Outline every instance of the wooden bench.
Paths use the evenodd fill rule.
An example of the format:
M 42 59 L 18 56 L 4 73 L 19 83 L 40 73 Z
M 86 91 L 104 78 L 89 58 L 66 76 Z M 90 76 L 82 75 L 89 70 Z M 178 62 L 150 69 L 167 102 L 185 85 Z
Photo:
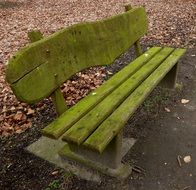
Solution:
M 35 103 L 47 97 L 51 96 L 59 116 L 53 122 L 43 129 L 43 135 L 53 139 L 60 139 L 66 142 L 64 147 L 59 151 L 59 155 L 77 161 L 108 174 L 114 176 L 127 176 L 130 170 L 127 166 L 121 163 L 122 155 L 122 131 L 127 121 L 155 87 L 162 81 L 168 87 L 174 87 L 176 79 L 177 69 L 177 63 L 180 57 L 185 53 L 185 49 L 176 49 L 168 47 L 152 47 L 143 54 L 138 40 L 147 33 L 147 17 L 144 8 L 133 8 L 126 6 L 126 12 L 101 21 L 77 24 L 59 31 L 45 38 L 38 32 L 33 32 L 28 35 L 32 43 L 19 51 L 11 58 L 7 67 L 6 77 L 13 91 L 19 100 L 28 103 Z M 63 96 L 60 90 L 60 86 L 68 79 L 76 73 L 82 70 L 93 66 L 104 65 L 108 65 L 134 44 L 136 50 L 137 58 L 75 105 L 68 110 Z

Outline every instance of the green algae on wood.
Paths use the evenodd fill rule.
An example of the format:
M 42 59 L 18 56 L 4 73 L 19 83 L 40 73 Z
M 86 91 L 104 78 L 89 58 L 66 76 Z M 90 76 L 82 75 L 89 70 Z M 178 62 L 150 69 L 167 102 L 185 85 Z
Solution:
M 42 130 L 43 135 L 53 138 L 58 138 L 76 122 L 87 113 L 101 101 L 109 94 L 120 85 L 127 79 L 133 75 L 136 72 L 161 50 L 161 48 L 159 47 L 154 47 L 150 49 L 145 53 L 133 61 L 113 76 L 107 81 L 106 81 L 99 87 L 83 99 L 79 101 L 76 105 L 72 107 L 64 113 L 57 119 L 55 120 L 50 124 Z
M 140 44 L 139 39 L 134 43 L 134 46 L 137 57 L 141 55 L 142 55 L 142 49 Z M 129 4 L 127 5 L 125 5 L 125 11 L 130 11 L 132 8 L 133 7 Z
M 104 65 L 109 65 L 147 32 L 147 20 L 144 8 L 133 8 L 133 9 L 125 13 L 103 20 L 90 23 L 91 22 L 82 23 L 66 28 L 34 43 L 33 43 L 17 52 L 9 62 L 6 72 L 6 78 L 15 94 L 19 100 L 29 103 L 34 103 L 39 101 L 48 96 L 58 87 L 75 73 L 91 66 Z M 56 72 L 58 75 L 58 80 L 56 84 L 54 76 Z
M 70 142 L 75 143 L 79 145 L 83 143 L 86 139 L 111 113 L 117 109 L 117 108 L 126 98 L 128 96 L 150 75 L 170 54 L 174 49 L 172 48 L 164 48 L 158 53 L 146 64 L 142 67 L 133 75 L 117 88 L 102 101 L 90 111 L 82 118 L 76 123 L 64 134 L 62 139 L 68 142 Z
M 51 95 L 52 100 L 55 107 L 55 109 L 58 115 L 60 115 L 66 111 L 67 110 L 67 106 L 65 100 L 61 91 L 60 87 L 58 87 Z M 34 30 L 29 32 L 28 31 L 28 36 L 31 43 L 38 41 L 44 38 L 43 34 L 38 30 Z M 58 75 L 55 75 L 55 77 L 58 77 Z
M 115 137 L 124 126 L 127 121 L 134 112 L 142 103 L 149 94 L 171 69 L 185 52 L 185 50 L 183 49 L 176 49 L 172 54 L 168 56 L 166 60 L 134 91 L 109 117 L 100 125 L 97 129 L 83 144 L 85 146 L 100 153 L 102 153 L 111 140 Z
M 134 45 L 135 51 L 137 56 L 143 55 L 142 54 L 142 48 L 141 48 L 139 40 L 137 40 Z

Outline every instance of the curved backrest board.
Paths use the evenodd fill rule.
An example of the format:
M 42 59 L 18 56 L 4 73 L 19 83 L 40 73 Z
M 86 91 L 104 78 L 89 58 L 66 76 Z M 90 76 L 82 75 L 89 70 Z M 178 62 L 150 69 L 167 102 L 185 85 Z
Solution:
M 145 10 L 142 8 L 135 8 L 122 14 L 103 20 L 94 22 L 89 22 L 77 24 L 59 31 L 45 38 L 31 44 L 17 52 L 10 60 L 7 66 L 6 74 L 6 78 L 15 94 L 19 100 L 29 103 L 35 103 L 48 96 L 64 82 L 74 74 L 84 69 L 92 66 L 105 65 L 110 64 L 147 32 L 147 20 Z

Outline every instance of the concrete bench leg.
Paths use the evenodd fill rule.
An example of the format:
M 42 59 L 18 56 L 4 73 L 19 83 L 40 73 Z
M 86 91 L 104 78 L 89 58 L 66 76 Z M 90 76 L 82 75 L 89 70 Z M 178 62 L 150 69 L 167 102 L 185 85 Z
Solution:
M 173 67 L 162 80 L 159 85 L 162 87 L 171 89 L 175 88 L 176 81 L 177 77 L 178 67 L 178 63 L 176 63 Z
M 134 144 L 136 140 L 132 138 L 122 138 L 122 131 L 108 146 L 105 152 L 102 154 L 95 153 L 87 150 L 82 147 L 81 148 L 73 145 L 69 145 L 60 139 L 56 140 L 43 136 L 35 142 L 28 146 L 27 149 L 29 152 L 62 168 L 70 172 L 71 172 L 80 177 L 89 180 L 89 176 L 96 176 L 97 174 L 93 174 L 88 168 L 90 167 L 101 172 L 114 177 L 120 178 L 120 179 L 128 177 L 131 172 L 131 167 L 127 164 L 128 165 L 121 164 L 121 159 L 129 150 Z M 83 164 L 73 164 L 72 161 Z M 83 167 L 84 165 L 89 167 Z
M 122 164 L 121 161 L 126 151 L 124 150 L 123 152 L 122 143 L 122 130 L 110 143 L 107 147 L 102 154 L 97 153 L 85 148 L 86 147 L 69 144 L 65 145 L 60 151 L 59 154 L 62 158 L 63 159 L 67 159 L 76 161 L 82 164 L 95 169 L 103 173 L 119 178 L 126 178 L 131 172 L 131 167 L 128 165 Z M 125 143 L 128 144 L 130 143 Z

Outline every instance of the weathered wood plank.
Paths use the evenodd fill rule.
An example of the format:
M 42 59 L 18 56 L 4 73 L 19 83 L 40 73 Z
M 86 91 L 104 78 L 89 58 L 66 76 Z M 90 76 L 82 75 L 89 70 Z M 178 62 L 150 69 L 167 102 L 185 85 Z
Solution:
M 162 49 L 159 47 L 154 47 L 150 49 L 144 54 L 136 59 L 117 73 L 107 81 L 106 81 L 99 87 L 94 91 L 91 93 L 86 97 L 78 102 L 75 106 L 72 107 L 63 114 L 57 119 L 49 125 L 42 130 L 43 134 L 44 135 L 53 138 L 58 138 L 68 129 L 76 122 L 94 107 L 115 89 L 127 79 L 137 71 L 144 65 Z
M 75 143 L 79 145 L 85 141 L 86 139 L 100 124 L 102 122 L 126 99 L 126 97 L 130 95 L 134 90 L 136 88 L 158 67 L 167 57 L 174 49 L 172 48 L 165 48 L 162 50 L 138 71 L 128 79 L 116 89 L 108 96 L 94 108 L 90 111 L 76 123 L 64 134 L 62 139 L 69 142 Z
M 89 67 L 99 65 L 106 65 L 110 64 L 147 32 L 147 20 L 144 8 L 133 8 L 133 9 L 125 13 L 112 17 L 108 19 L 90 23 L 81 23 L 64 29 L 32 44 L 24 48 L 14 55 L 7 66 L 6 74 L 6 78 L 15 94 L 19 100 L 29 103 L 34 103 L 39 101 L 48 96 L 65 81 L 77 72 Z M 58 73 L 58 79 L 57 84 L 54 75 Z
M 104 152 L 103 151 L 111 140 L 115 137 L 125 124 L 130 117 L 134 112 L 142 103 L 149 94 L 164 77 L 177 62 L 181 56 L 185 53 L 185 49 L 177 49 L 150 75 L 126 100 L 125 100 L 97 129 L 83 144 L 85 146 L 100 153 Z

